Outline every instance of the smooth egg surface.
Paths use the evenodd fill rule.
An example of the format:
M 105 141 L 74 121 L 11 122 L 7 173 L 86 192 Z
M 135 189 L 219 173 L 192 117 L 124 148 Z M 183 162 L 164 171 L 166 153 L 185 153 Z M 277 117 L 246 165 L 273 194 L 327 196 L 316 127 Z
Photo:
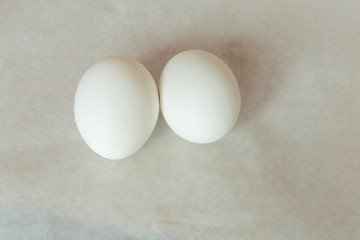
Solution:
M 171 129 L 178 135 L 184 139 L 196 143 L 208 143 L 216 141 L 222 138 L 231 131 L 237 121 L 240 111 L 241 101 L 239 88 L 235 76 L 227 65 L 218 57 L 210 53 L 200 50 L 189 50 L 177 54 L 167 63 L 161 75 L 159 83 L 160 101 L 161 110 L 165 120 Z
M 91 149 L 102 157 L 115 160 L 125 158 L 133 154 L 143 146 L 153 132 L 159 113 L 159 101 L 157 89 L 153 78 L 146 68 L 140 63 L 130 58 L 116 56 L 118 57 L 109 57 L 96 63 L 88 69 L 82 78 L 76 91 L 74 103 L 74 110 L 75 120 L 79 131 L 83 139 Z

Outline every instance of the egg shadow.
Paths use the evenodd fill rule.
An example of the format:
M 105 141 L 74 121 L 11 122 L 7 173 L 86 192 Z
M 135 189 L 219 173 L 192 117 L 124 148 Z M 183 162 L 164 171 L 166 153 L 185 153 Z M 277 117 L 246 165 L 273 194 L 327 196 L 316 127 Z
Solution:
M 235 128 L 248 123 L 255 119 L 259 114 L 263 108 L 275 93 L 277 88 L 284 78 L 283 72 L 280 62 L 282 57 L 281 52 L 267 41 L 252 39 L 235 39 L 224 41 L 217 41 L 199 38 L 195 39 L 180 39 L 165 46 L 163 45 L 154 48 L 139 59 L 148 69 L 154 77 L 156 83 L 158 84 L 161 73 L 168 60 L 176 54 L 182 51 L 192 49 L 199 49 L 213 53 L 222 59 L 231 69 L 236 77 L 241 93 L 241 110 L 239 118 Z M 160 113 L 159 120 L 159 124 L 164 125 L 163 117 Z

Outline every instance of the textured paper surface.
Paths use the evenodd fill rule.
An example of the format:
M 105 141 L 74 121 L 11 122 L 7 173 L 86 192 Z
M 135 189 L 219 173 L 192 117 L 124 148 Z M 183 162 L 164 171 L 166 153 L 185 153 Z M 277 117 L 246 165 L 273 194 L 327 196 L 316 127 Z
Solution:
M 355 0 L 343 1 L 164 1 L 27 1 L 1 0 L 0 5 L 0 239 L 293 239 L 317 240 L 322 239 L 360 239 L 360 79 L 360 2 Z M 80 78 L 90 65 L 102 58 L 113 55 L 124 55 L 142 61 L 157 81 L 164 65 L 174 54 L 187 49 L 203 49 L 216 54 L 228 64 L 237 77 L 242 96 L 242 108 L 239 121 L 235 129 L 221 141 L 206 145 L 191 144 L 178 137 L 168 128 L 161 115 L 152 137 L 141 150 L 130 158 L 120 161 L 108 161 L 94 154 L 81 139 L 73 120 L 73 98 Z

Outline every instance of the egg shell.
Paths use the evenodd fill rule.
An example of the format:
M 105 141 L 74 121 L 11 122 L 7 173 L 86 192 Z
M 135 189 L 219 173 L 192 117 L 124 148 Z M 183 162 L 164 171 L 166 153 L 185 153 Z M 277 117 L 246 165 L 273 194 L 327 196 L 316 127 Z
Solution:
M 208 143 L 216 141 L 222 138 L 229 133 L 236 123 L 239 115 L 241 103 L 240 91 L 235 77 L 231 70 L 221 59 L 214 55 L 205 51 L 199 50 L 189 50 L 177 54 L 168 61 L 161 75 L 159 83 L 160 101 L 161 110 L 165 120 L 171 129 L 178 135 L 186 140 L 196 143 Z
M 157 89 L 154 81 L 151 75 L 143 65 L 135 60 L 125 57 L 116 56 L 118 57 L 109 57 L 96 63 L 87 70 L 80 82 L 77 89 L 74 102 L 74 110 L 75 120 L 79 131 L 83 139 L 91 149 L 102 157 L 115 160 L 125 158 L 133 154 L 143 146 L 150 136 L 154 129 L 159 113 L 159 101 Z

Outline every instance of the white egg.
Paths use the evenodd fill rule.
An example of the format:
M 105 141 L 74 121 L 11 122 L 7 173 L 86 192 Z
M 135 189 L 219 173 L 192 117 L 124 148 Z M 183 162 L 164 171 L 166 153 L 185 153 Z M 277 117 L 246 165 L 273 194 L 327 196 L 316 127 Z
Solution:
M 222 138 L 231 131 L 237 121 L 239 115 L 241 103 L 240 92 L 235 76 L 227 65 L 218 57 L 210 53 L 199 50 L 188 50 L 175 55 L 166 65 L 162 73 L 159 84 L 160 100 L 161 111 L 166 121 L 172 130 L 178 135 L 186 140 L 196 143 L 208 143 L 216 141 Z
M 154 129 L 158 116 L 159 110 L 159 102 L 157 89 L 154 81 L 151 75 L 145 67 L 140 63 L 126 57 L 109 57 L 98 62 L 89 68 L 82 78 L 78 86 L 75 97 L 74 106 L 74 110 L 75 120 L 79 131 L 84 140 L 91 149 L 102 157 L 110 159 L 121 159 L 130 156 L 143 146 L 152 133 Z

